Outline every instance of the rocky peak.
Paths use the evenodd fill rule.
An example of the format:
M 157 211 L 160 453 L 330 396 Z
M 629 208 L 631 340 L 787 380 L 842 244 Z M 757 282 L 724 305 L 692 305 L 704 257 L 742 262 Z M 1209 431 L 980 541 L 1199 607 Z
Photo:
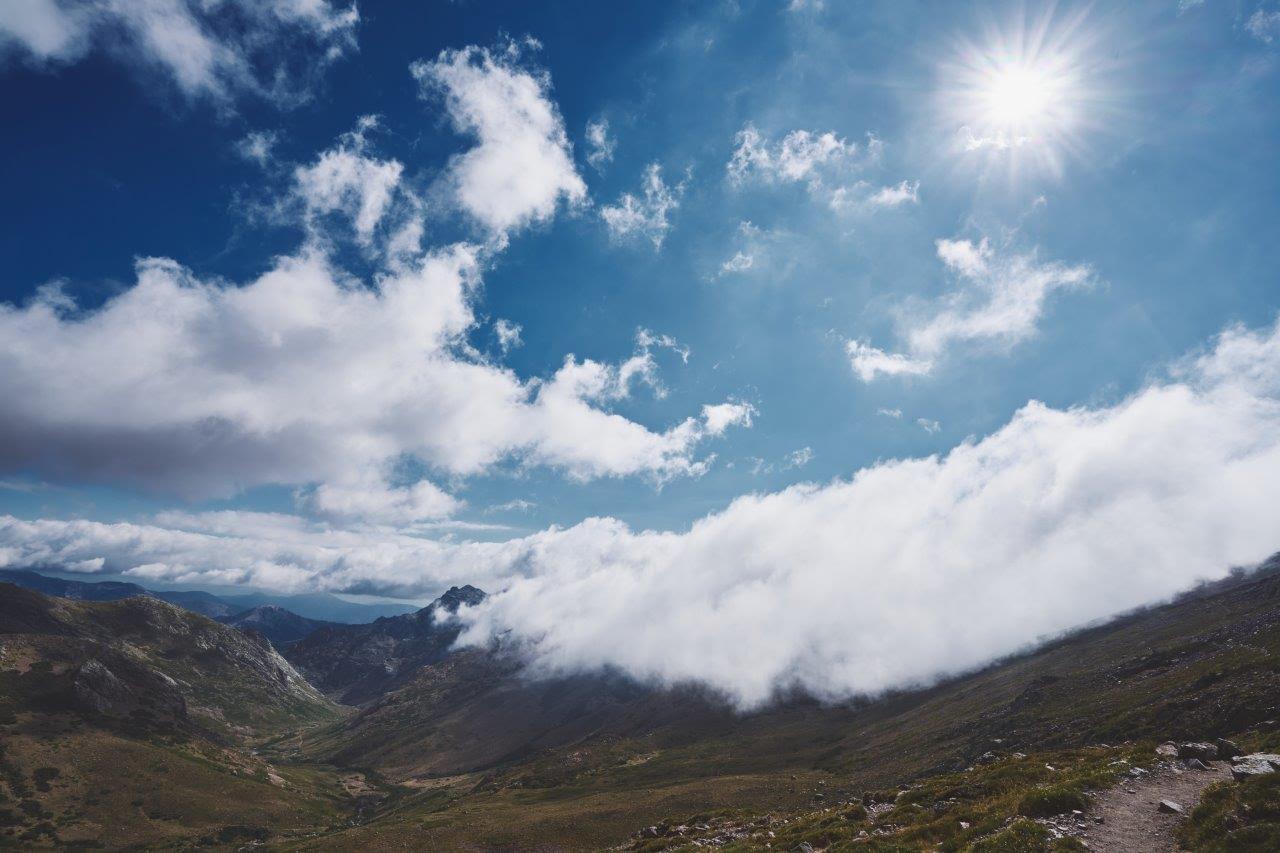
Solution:
M 468 584 L 461 587 L 454 586 L 449 589 L 424 610 L 432 610 L 438 608 L 450 613 L 456 613 L 461 606 L 476 606 L 485 599 L 486 593 L 472 585 Z

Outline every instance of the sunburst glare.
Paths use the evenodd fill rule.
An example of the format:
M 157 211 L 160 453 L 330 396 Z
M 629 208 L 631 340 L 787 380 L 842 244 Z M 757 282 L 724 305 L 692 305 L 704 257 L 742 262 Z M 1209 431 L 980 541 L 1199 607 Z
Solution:
M 940 67 L 940 119 L 957 155 L 969 166 L 988 172 L 1004 172 L 1014 178 L 1034 173 L 1060 175 L 1066 160 L 1080 153 L 1089 132 L 1098 126 L 1103 99 L 1099 97 L 1096 62 L 1090 49 L 1094 42 L 1082 14 L 1067 20 L 1056 19 L 1051 12 L 1033 22 L 1022 16 L 1003 26 L 988 26 L 981 40 L 958 43 L 952 59 Z

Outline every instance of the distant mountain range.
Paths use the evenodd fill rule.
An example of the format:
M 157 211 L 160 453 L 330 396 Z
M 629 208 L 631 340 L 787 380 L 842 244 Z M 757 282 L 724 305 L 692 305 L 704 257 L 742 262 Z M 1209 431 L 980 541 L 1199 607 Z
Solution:
M 263 606 L 285 609 L 305 619 L 326 623 L 361 624 L 380 618 L 413 613 L 417 608 L 411 605 L 392 603 L 356 603 L 325 593 L 282 595 L 259 593 L 231 595 L 217 595 L 201 591 L 152 590 L 134 583 L 115 581 L 83 581 L 60 578 L 30 570 L 0 569 L 0 582 L 6 582 L 58 597 L 90 601 L 111 601 L 138 595 L 154 597 L 220 621 L 226 621 L 239 614 Z

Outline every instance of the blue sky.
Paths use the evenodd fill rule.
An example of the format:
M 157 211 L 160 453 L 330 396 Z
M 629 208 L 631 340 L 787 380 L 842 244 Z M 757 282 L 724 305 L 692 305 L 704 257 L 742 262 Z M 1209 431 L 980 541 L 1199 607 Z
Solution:
M 1084 419 L 1110 417 L 1153 387 L 1203 389 L 1208 379 L 1186 379 L 1189 358 L 1225 351 L 1220 334 L 1239 325 L 1262 342 L 1278 311 L 1280 5 L 1255 0 L 1125 3 L 728 2 L 697 4 L 360 3 L 359 7 L 222 3 L 203 13 L 178 0 L 157 4 L 154 16 L 105 4 L 46 1 L 0 12 L 0 97 L 9 113 L 0 166 L 10 202 L 1 235 L 4 360 L 17 406 L 6 416 L 0 554 L 12 563 L 41 559 L 166 581 L 421 594 L 452 580 L 538 576 L 528 558 L 448 550 L 475 541 L 513 552 L 593 516 L 614 519 L 629 536 L 722 521 L 742 495 L 778 496 L 795 483 L 842 484 L 1008 433 L 1031 400 Z M 341 301 L 351 292 L 380 293 L 423 258 L 463 247 L 477 255 L 437 301 L 414 302 L 417 322 L 442 338 L 409 390 L 386 390 L 419 371 L 396 342 L 400 314 Z M 440 378 L 463 363 L 530 402 L 551 385 L 571 353 L 602 387 L 569 392 L 562 408 L 485 409 L 479 386 Z M 275 294 L 228 308 L 217 301 L 310 251 L 332 279 L 313 305 Z M 1135 585 L 1132 601 L 1145 600 L 1259 548 L 1215 541 L 1162 585 Z M 404 536 L 441 544 L 431 568 L 407 576 L 392 556 L 353 572 L 362 555 L 402 546 Z M 111 307 L 138 290 L 138 258 L 171 259 L 151 273 L 178 285 L 129 312 Z M 399 256 L 391 243 L 408 226 L 422 231 Z M 314 312 L 316 343 L 292 326 Z M 167 50 L 194 32 L 200 49 Z M 414 418 L 444 419 L 421 435 Z M 211 301 L 181 313 L 192 292 Z

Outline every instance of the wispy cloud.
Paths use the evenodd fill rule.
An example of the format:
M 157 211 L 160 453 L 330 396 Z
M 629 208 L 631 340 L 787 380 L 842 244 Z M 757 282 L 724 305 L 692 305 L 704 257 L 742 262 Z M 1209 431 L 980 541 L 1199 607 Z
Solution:
M 26 0 L 0 5 L 0 55 L 14 51 L 30 63 L 43 67 L 79 61 L 96 49 L 146 69 L 157 69 L 188 98 L 208 98 L 226 107 L 238 95 L 249 94 L 288 106 L 308 97 L 316 76 L 323 68 L 355 47 L 355 31 L 360 18 L 354 5 L 342 7 L 325 0 L 309 2 L 262 2 L 258 0 L 227 0 L 214 4 L 169 0 L 65 3 L 54 0 Z
M 863 341 L 851 340 L 846 347 L 853 369 L 864 382 L 881 376 L 925 375 L 931 372 L 937 362 L 956 346 L 982 344 L 1004 351 L 1035 335 L 1049 299 L 1055 292 L 1085 288 L 1093 282 L 1093 274 L 1089 266 L 1040 261 L 1035 253 L 997 252 L 986 238 L 980 241 L 943 239 L 936 242 L 937 256 L 956 279 L 958 287 L 938 301 L 925 306 L 904 306 L 900 332 L 907 345 L 906 352 L 891 353 Z
M 640 239 L 649 241 L 655 250 L 660 250 L 671 227 L 670 215 L 679 208 L 686 185 L 684 181 L 673 186 L 667 184 L 663 179 L 660 164 L 652 163 L 646 168 L 639 194 L 625 193 L 612 205 L 601 207 L 600 214 L 610 234 L 615 240 L 624 241 Z

